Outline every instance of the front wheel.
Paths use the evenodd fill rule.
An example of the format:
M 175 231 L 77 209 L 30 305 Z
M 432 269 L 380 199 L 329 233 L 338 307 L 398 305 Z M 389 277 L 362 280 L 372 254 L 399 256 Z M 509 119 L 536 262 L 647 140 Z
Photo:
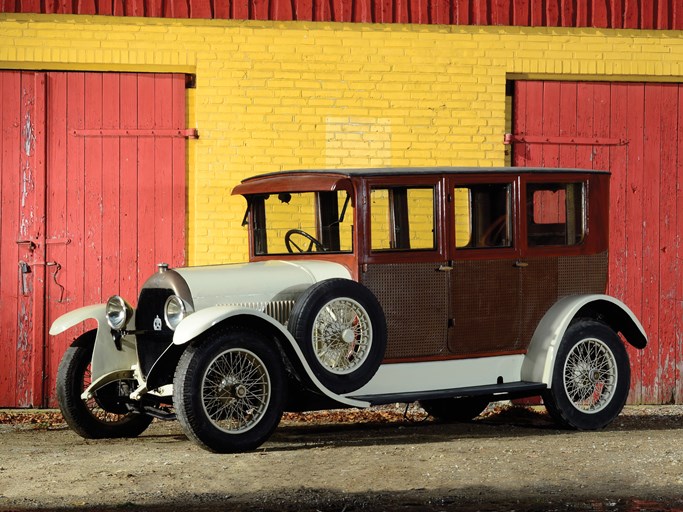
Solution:
M 186 435 L 205 449 L 221 453 L 241 452 L 255 449 L 268 439 L 279 423 L 282 415 L 285 396 L 285 379 L 282 358 L 274 342 L 249 329 L 236 327 L 228 327 L 211 332 L 202 342 L 190 346 L 181 356 L 174 378 L 174 405 L 178 419 Z
M 622 410 L 630 390 L 630 366 L 628 356 L 622 341 L 615 332 L 603 323 L 593 320 L 581 320 L 569 326 L 561 342 L 554 365 L 552 381 L 550 389 L 544 393 L 543 399 L 549 413 L 556 422 L 565 427 L 581 430 L 593 430 L 603 428 L 616 418 Z
M 136 384 L 134 380 L 122 380 L 109 383 L 95 391 L 92 398 L 83 401 L 81 395 L 91 382 L 91 372 L 90 365 L 97 331 L 93 330 L 85 333 L 75 340 L 65 353 L 59 365 L 56 386 L 58 403 L 63 416 L 69 427 L 82 437 L 90 439 L 136 437 L 146 430 L 154 418 L 130 412 L 125 405 L 126 396 L 134 389 Z

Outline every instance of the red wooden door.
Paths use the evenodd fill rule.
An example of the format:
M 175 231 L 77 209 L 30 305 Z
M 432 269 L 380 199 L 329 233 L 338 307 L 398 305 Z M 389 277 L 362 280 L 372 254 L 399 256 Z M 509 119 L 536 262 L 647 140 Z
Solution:
M 30 242 L 14 245 L 14 253 L 3 244 L 0 298 L 10 304 L 16 303 L 16 313 L 2 314 L 0 356 L 3 368 L 11 368 L 8 377 L 0 377 L 0 406 L 54 405 L 55 377 L 60 358 L 76 333 L 72 331 L 54 338 L 45 334 L 55 317 L 83 305 L 102 302 L 116 292 L 134 301 L 142 280 L 151 273 L 159 260 L 176 266 L 184 263 L 186 206 L 185 195 L 185 91 L 183 75 L 92 73 L 53 73 L 41 74 L 2 72 L 0 76 L 13 85 L 20 76 L 19 94 L 25 103 L 10 99 L 3 89 L 3 127 L 14 141 L 10 158 L 2 160 L 2 238 Z M 30 105 L 34 111 L 31 133 L 25 120 Z M 28 89 L 23 82 L 34 84 L 35 100 L 28 100 Z M 35 148 L 31 157 L 25 153 L 30 141 Z
M 519 81 L 515 85 L 513 108 L 513 166 L 571 167 L 605 169 L 612 171 L 610 207 L 610 259 L 608 293 L 622 299 L 640 319 L 649 337 L 649 346 L 643 351 L 630 350 L 633 375 L 631 403 L 683 403 L 683 380 L 680 369 L 683 363 L 683 267 L 680 263 L 683 252 L 679 234 L 683 228 L 683 154 L 678 148 L 683 146 L 683 87 L 677 84 L 608 83 Z

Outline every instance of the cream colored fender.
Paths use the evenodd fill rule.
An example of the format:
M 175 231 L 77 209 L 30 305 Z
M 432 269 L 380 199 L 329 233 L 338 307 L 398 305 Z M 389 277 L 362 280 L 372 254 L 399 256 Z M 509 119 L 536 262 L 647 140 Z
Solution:
M 109 382 L 133 376 L 133 366 L 138 364 L 136 345 L 134 338 L 128 337 L 122 338 L 122 350 L 117 350 L 106 317 L 106 304 L 99 304 L 84 307 L 71 311 L 57 318 L 50 327 L 50 334 L 55 335 L 63 333 L 70 328 L 90 319 L 96 320 L 98 324 L 91 365 L 92 379 L 91 385 L 83 393 L 84 399 L 94 390 Z M 134 329 L 134 318 L 127 324 L 130 329 Z
M 529 348 L 522 365 L 521 381 L 538 382 L 550 385 L 552 380 L 554 363 L 560 343 L 571 321 L 578 316 L 583 316 L 583 311 L 589 310 L 600 314 L 601 318 L 617 332 L 621 332 L 629 343 L 638 348 L 644 348 L 647 343 L 647 336 L 640 322 L 630 309 L 622 302 L 611 296 L 594 294 L 596 295 L 581 295 L 565 297 L 552 306 L 541 320 L 534 333 Z
M 336 401 L 355 407 L 368 407 L 369 403 L 341 396 L 331 392 L 321 384 L 310 368 L 297 342 L 285 327 L 272 317 L 258 310 L 235 306 L 212 306 L 193 313 L 181 321 L 176 328 L 173 339 L 173 345 L 183 345 L 198 337 L 212 327 L 227 320 L 240 316 L 246 316 L 268 323 L 279 331 L 281 335 L 291 346 L 313 384 L 323 393 Z

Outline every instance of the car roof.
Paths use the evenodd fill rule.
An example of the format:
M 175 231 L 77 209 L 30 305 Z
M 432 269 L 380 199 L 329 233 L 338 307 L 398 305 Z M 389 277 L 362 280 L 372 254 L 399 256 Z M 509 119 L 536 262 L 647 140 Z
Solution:
M 327 190 L 333 191 L 343 187 L 343 183 L 353 178 L 432 175 L 513 174 L 511 175 L 556 174 L 570 175 L 575 174 L 609 174 L 609 171 L 565 168 L 515 167 L 386 167 L 380 168 L 319 169 L 295 170 L 289 170 L 266 173 L 253 176 L 245 179 L 233 189 L 232 194 L 243 194 L 296 191 Z
M 523 167 L 457 167 L 439 166 L 437 167 L 393 167 L 330 169 L 312 169 L 286 170 L 260 174 L 247 178 L 241 182 L 272 176 L 281 176 L 293 174 L 331 174 L 349 177 L 360 177 L 400 175 L 443 174 L 502 173 L 510 174 L 561 173 L 566 174 L 583 173 L 590 173 L 609 174 L 610 171 L 572 168 Z

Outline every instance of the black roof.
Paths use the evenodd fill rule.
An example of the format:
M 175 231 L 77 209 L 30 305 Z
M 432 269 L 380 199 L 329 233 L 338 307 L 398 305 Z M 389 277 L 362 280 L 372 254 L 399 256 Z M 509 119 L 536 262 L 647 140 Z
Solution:
M 317 169 L 285 170 L 255 175 L 243 181 L 270 176 L 279 176 L 309 174 L 323 174 L 353 177 L 363 177 L 397 175 L 409 175 L 458 174 L 473 174 L 492 173 L 515 174 L 556 173 L 571 174 L 576 173 L 587 174 L 609 174 L 609 171 L 601 170 L 566 168 L 514 167 L 453 167 L 442 166 L 438 167 L 393 167 L 379 168 Z

